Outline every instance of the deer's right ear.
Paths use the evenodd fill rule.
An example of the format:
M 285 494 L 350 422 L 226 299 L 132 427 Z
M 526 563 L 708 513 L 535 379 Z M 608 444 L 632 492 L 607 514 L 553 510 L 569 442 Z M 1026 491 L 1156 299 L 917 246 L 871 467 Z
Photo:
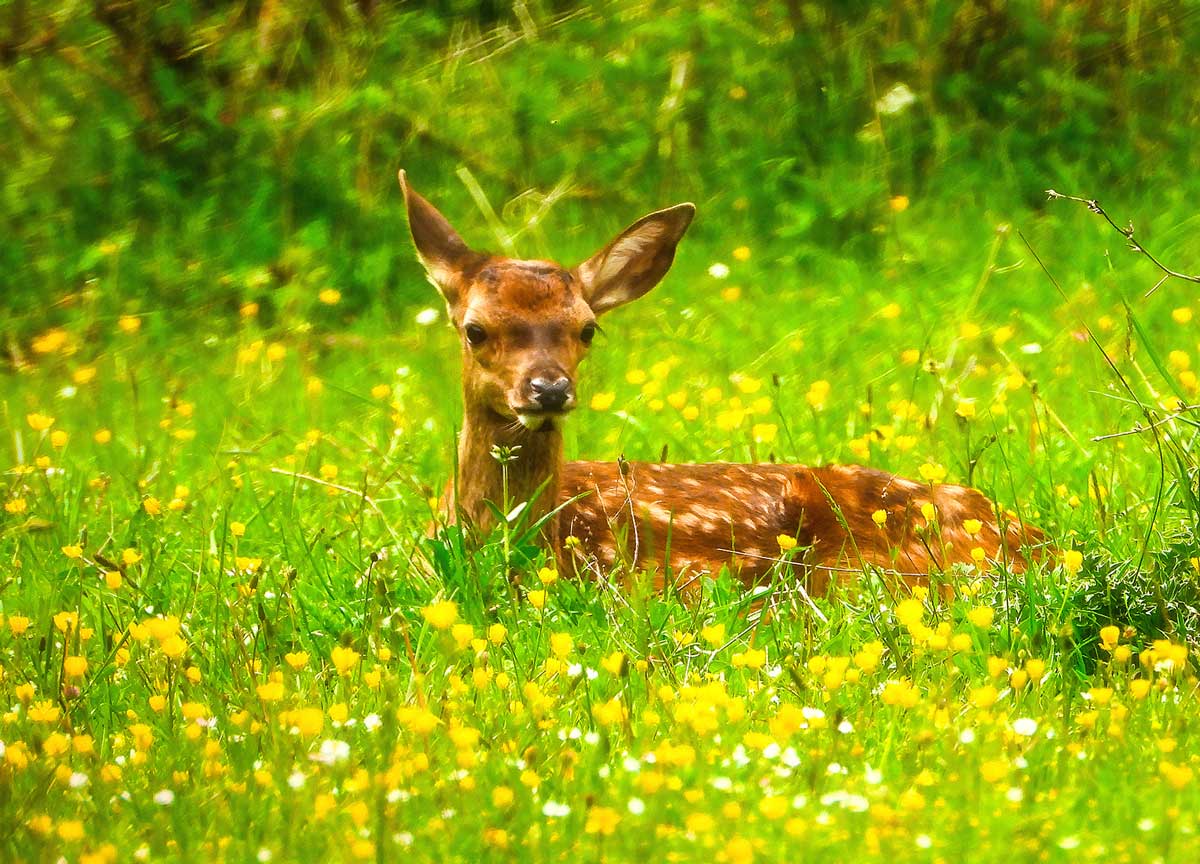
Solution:
M 430 279 L 442 294 L 448 304 L 453 306 L 458 298 L 461 272 L 472 253 L 460 236 L 438 210 L 408 184 L 405 171 L 401 169 L 398 174 L 399 183 L 404 196 L 410 230 L 419 259 Z

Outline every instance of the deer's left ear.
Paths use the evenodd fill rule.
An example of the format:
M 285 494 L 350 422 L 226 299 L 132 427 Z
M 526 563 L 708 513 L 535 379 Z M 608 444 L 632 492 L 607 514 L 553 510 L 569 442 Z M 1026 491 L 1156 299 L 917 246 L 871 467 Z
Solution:
M 663 278 L 673 262 L 677 245 L 689 226 L 695 213 L 695 206 L 689 202 L 646 215 L 628 227 L 599 252 L 575 268 L 583 288 L 583 297 L 597 315 L 643 296 Z

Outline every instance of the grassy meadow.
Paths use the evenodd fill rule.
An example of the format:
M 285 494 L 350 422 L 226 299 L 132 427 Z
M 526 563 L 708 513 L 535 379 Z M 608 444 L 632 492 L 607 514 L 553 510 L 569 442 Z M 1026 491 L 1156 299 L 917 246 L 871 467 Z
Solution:
M 1200 450 L 1200 302 L 1194 280 L 1168 278 L 1096 213 L 1044 190 L 1095 198 L 1167 267 L 1200 273 L 1195 156 L 1200 25 L 1192 3 L 829 4 L 301 3 L 47 4 L 46 10 L 0 1 L 0 465 L 0 861 L 633 861 L 1191 862 L 1199 859 Z M 559 576 L 515 528 L 472 542 L 453 526 L 425 535 L 451 471 L 459 409 L 458 341 L 412 253 L 395 174 L 400 166 L 475 247 L 577 263 L 643 212 L 693 199 L 699 214 L 666 281 L 642 301 L 609 315 L 582 372 L 580 408 L 567 423 L 568 458 L 868 464 L 912 477 L 973 485 L 1046 530 L 1056 548 L 1025 574 L 981 564 L 934 576 L 954 591 L 901 591 L 875 573 L 811 602 L 786 577 L 750 593 L 726 572 L 705 581 L 699 601 L 649 594 L 639 573 L 586 584 Z

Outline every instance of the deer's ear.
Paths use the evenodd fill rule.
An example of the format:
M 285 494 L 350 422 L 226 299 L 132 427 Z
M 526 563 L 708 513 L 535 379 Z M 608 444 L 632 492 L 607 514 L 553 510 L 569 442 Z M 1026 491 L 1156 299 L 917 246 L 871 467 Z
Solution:
M 430 279 L 443 295 L 448 304 L 454 306 L 460 289 L 462 271 L 474 255 L 456 231 L 439 211 L 408 184 L 405 170 L 400 169 L 398 177 L 405 201 L 410 230 L 419 259 Z
M 623 231 L 603 249 L 576 268 L 583 287 L 583 297 L 597 315 L 643 296 L 661 280 L 672 264 L 677 245 L 690 224 L 695 213 L 694 204 L 684 203 L 644 216 Z

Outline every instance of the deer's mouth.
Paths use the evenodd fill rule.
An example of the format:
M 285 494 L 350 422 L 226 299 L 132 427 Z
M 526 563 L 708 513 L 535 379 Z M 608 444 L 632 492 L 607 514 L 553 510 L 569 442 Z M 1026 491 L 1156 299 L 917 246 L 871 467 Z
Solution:
M 548 423 L 565 417 L 574 409 L 574 399 L 560 409 L 548 409 L 541 406 L 532 405 L 524 406 L 510 406 L 518 423 L 523 427 L 532 431 L 539 429 Z

